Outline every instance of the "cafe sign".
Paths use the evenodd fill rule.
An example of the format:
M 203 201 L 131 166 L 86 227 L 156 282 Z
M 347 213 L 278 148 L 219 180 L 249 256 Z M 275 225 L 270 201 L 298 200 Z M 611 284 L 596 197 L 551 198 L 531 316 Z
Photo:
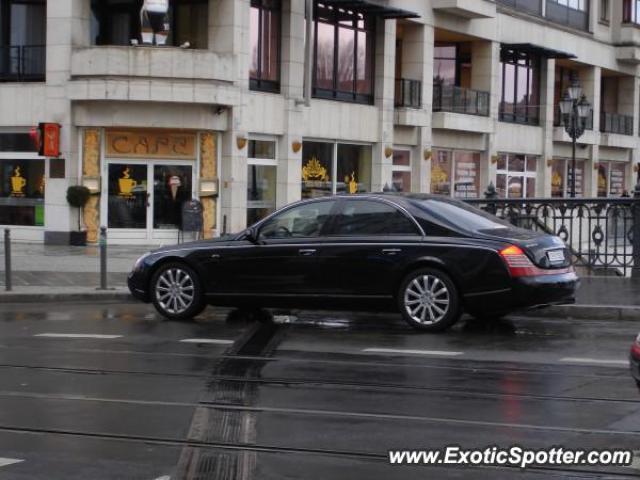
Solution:
M 148 131 L 119 131 L 107 130 L 106 135 L 106 156 L 118 158 L 137 158 L 150 159 L 154 158 L 175 159 L 196 159 L 196 135 L 192 133 Z

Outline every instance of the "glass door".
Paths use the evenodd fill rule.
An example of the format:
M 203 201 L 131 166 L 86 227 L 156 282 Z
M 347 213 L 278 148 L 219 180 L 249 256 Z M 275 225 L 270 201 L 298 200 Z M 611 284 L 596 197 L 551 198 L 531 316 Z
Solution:
M 111 163 L 108 166 L 108 229 L 124 229 L 147 230 L 147 214 L 149 202 L 148 186 L 148 170 L 147 165 L 141 164 Z
M 155 164 L 153 167 L 153 230 L 178 230 L 181 224 L 181 210 L 184 202 L 191 200 L 192 196 L 192 165 L 187 165 Z

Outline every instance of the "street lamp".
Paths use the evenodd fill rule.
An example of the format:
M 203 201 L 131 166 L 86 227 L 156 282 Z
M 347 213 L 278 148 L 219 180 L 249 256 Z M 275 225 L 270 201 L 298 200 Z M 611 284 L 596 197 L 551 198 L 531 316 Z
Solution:
M 572 138 L 572 176 L 570 197 L 575 198 L 576 194 L 576 142 L 584 133 L 586 126 L 586 122 L 591 110 L 591 106 L 582 92 L 581 87 L 576 75 L 572 75 L 571 83 L 559 104 L 561 113 L 562 123 L 567 133 Z

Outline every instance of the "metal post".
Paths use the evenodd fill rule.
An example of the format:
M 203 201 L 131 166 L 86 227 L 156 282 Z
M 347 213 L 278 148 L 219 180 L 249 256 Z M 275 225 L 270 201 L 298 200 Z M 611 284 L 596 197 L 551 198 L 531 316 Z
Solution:
M 633 258 L 632 277 L 636 278 L 640 278 L 640 181 L 634 189 L 634 200 L 632 206 L 633 223 L 632 236 L 632 252 Z
M 103 226 L 100 229 L 99 245 L 100 251 L 100 286 L 99 290 L 107 290 L 107 228 Z
M 574 103 L 572 119 L 572 130 L 571 134 L 572 140 L 572 171 L 571 194 L 571 198 L 575 198 L 576 194 L 576 154 L 577 132 L 577 124 L 578 118 L 577 105 L 575 101 Z
M 5 291 L 12 291 L 12 282 L 11 249 L 11 244 L 10 229 L 6 228 L 5 230 L 4 239 L 5 261 Z

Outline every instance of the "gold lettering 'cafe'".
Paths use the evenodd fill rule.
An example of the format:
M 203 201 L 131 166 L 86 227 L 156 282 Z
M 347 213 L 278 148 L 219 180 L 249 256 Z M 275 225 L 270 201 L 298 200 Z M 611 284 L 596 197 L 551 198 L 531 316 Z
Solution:
M 181 222 L 181 209 L 184 202 L 196 198 L 203 203 L 203 230 L 208 238 L 214 234 L 218 223 L 216 203 L 217 191 L 217 138 L 214 132 L 186 131 L 107 129 L 84 129 L 82 136 L 82 182 L 93 192 L 84 212 L 88 241 L 96 242 L 101 224 L 108 227 L 110 239 L 135 243 L 176 242 Z

